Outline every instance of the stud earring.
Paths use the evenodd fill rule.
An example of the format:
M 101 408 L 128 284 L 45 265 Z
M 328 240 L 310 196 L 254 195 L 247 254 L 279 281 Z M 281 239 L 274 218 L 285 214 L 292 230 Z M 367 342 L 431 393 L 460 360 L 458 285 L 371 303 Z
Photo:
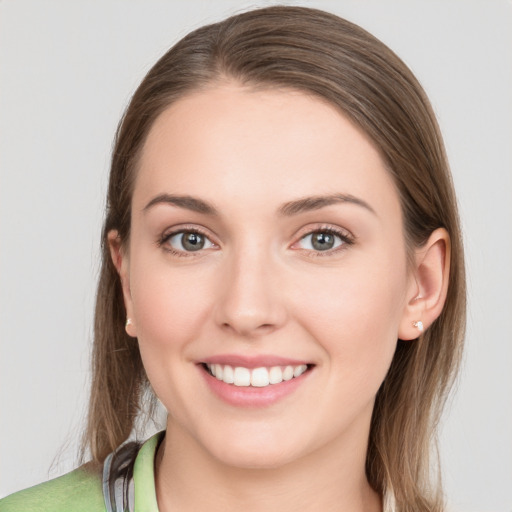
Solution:
M 424 330 L 424 325 L 423 325 L 422 321 L 415 321 L 414 323 L 413 321 L 413 326 L 417 328 L 421 334 Z
M 125 329 L 126 329 L 131 325 L 133 325 L 133 323 L 131 319 L 129 318 L 127 318 L 125 325 Z

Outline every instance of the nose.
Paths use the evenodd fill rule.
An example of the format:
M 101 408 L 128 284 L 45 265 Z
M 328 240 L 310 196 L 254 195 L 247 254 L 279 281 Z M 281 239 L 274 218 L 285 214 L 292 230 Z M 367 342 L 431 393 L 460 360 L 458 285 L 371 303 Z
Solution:
M 216 322 L 224 330 L 238 335 L 248 339 L 268 334 L 280 328 L 286 321 L 286 309 L 279 266 L 264 254 L 258 254 L 258 250 L 253 250 L 228 258 L 224 263 L 224 267 L 219 275 L 219 299 L 216 305 Z

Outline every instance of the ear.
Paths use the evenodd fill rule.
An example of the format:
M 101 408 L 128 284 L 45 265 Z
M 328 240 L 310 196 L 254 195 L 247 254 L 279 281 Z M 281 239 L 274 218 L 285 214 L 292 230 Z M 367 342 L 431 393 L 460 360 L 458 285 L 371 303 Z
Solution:
M 125 307 L 127 314 L 126 324 L 125 328 L 129 336 L 136 337 L 136 328 L 133 309 L 133 305 L 131 297 L 129 274 L 129 259 L 125 249 L 124 249 L 121 238 L 117 230 L 111 230 L 108 234 L 108 242 L 112 260 L 120 278 L 122 288 Z
M 450 238 L 448 232 L 443 228 L 438 228 L 430 236 L 426 243 L 415 251 L 415 261 L 407 293 L 407 301 L 399 328 L 398 337 L 403 340 L 412 340 L 418 338 L 437 318 L 441 313 L 445 303 L 448 288 L 450 264 Z

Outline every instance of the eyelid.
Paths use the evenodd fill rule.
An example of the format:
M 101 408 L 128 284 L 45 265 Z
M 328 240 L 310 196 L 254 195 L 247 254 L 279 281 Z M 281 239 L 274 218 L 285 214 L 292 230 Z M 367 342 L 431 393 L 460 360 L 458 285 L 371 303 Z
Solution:
M 175 249 L 170 246 L 166 247 L 165 245 L 172 237 L 182 233 L 196 233 L 203 236 L 216 248 L 220 247 L 210 232 L 201 226 L 195 225 L 178 225 L 167 229 L 159 236 L 156 242 L 158 247 L 162 247 L 166 251 L 172 254 L 180 256 L 197 256 L 206 250 L 210 250 L 211 248 L 201 249 L 197 251 L 184 251 Z
M 355 243 L 356 238 L 350 231 L 345 228 L 343 228 L 329 224 L 318 224 L 313 226 L 309 225 L 301 229 L 297 234 L 293 243 L 290 248 L 306 252 L 312 253 L 316 256 L 320 256 L 332 254 L 344 249 L 349 246 Z M 306 237 L 315 233 L 321 233 L 323 232 L 328 233 L 338 237 L 344 242 L 339 246 L 335 248 L 322 251 L 316 251 L 308 249 L 304 249 L 299 247 L 294 247 L 302 241 Z
M 308 225 L 300 229 L 294 237 L 295 241 L 291 244 L 290 248 L 296 250 L 314 254 L 316 256 L 327 256 L 342 250 L 355 243 L 356 237 L 347 229 L 335 225 L 325 224 Z M 157 239 L 157 245 L 168 252 L 178 256 L 187 256 L 189 257 L 198 256 L 206 250 L 211 250 L 212 247 L 195 251 L 185 251 L 174 249 L 171 246 L 167 247 L 163 247 L 169 239 L 181 233 L 197 233 L 205 237 L 212 244 L 214 249 L 219 249 L 220 245 L 210 231 L 196 224 L 185 224 L 171 227 L 165 230 Z M 296 247 L 304 238 L 315 233 L 320 233 L 323 232 L 328 233 L 340 238 L 342 243 L 337 247 L 323 251 L 318 251 Z

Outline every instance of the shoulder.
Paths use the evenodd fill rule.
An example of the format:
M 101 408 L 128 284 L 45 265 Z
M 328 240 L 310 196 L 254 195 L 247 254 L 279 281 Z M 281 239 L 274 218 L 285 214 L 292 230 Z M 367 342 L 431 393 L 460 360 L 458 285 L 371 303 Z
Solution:
M 100 512 L 105 512 L 105 508 L 102 489 L 101 475 L 99 470 L 95 470 L 86 465 L 62 476 L 39 485 L 20 491 L 0 500 L 0 512 Z

